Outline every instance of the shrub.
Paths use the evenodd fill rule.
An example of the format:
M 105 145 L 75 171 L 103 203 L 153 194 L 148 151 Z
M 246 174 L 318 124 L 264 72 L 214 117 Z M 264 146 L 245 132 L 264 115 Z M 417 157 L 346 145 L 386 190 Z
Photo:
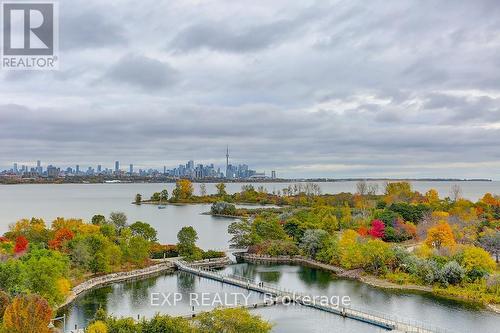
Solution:
M 454 285 L 457 284 L 461 283 L 465 276 L 465 270 L 455 261 L 451 261 L 446 264 L 443 267 L 441 271 L 441 277 L 443 281 L 442 281 L 445 285 L 450 284 Z
M 225 252 L 221 251 L 210 250 L 206 251 L 203 251 L 202 254 L 202 259 L 222 258 L 226 256 Z
M 496 266 L 495 262 L 488 252 L 482 249 L 474 246 L 466 246 L 463 251 L 462 264 L 466 271 L 468 278 L 472 281 L 483 278 L 485 276 L 491 273 L 495 270 Z
M 375 220 L 370 224 L 372 224 L 371 228 L 368 232 L 369 235 L 374 238 L 383 238 L 385 233 L 384 232 L 385 226 L 383 221 L 379 220 Z
M 278 256 L 282 255 L 289 256 L 296 255 L 300 252 L 298 248 L 293 241 L 285 240 L 267 240 L 260 244 L 259 249 L 257 250 L 259 254 L 263 254 L 273 256 Z
M 87 333 L 108 333 L 107 325 L 104 322 L 100 321 L 96 321 L 87 327 L 86 332 Z
M 179 256 L 179 254 L 176 245 L 163 245 L 156 243 L 151 246 L 150 252 L 151 250 L 151 258 L 153 259 L 157 259 L 170 258 Z
M 395 271 L 397 272 L 390 272 L 385 275 L 385 278 L 389 281 L 400 285 L 404 285 L 414 283 L 415 278 L 414 280 L 413 276 L 407 273 L 399 271 Z
M 236 215 L 236 209 L 235 205 L 225 202 L 217 202 L 211 205 L 211 213 L 215 215 L 232 215 L 232 216 Z

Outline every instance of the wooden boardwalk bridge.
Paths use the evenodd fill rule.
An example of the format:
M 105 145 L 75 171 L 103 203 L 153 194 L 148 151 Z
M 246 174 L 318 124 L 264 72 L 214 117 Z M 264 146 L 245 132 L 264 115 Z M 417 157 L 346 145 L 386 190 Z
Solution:
M 175 260 L 173 262 L 179 270 L 196 275 L 264 294 L 273 296 L 273 304 L 291 302 L 348 318 L 360 321 L 392 331 L 411 333 L 450 333 L 452 332 L 428 324 L 381 313 L 369 310 L 356 309 L 352 307 L 343 307 L 331 305 L 327 305 L 322 302 L 317 302 L 317 297 L 293 291 L 263 282 L 256 282 L 246 278 L 234 275 L 225 274 L 207 267 L 193 266 L 182 260 Z M 245 306 L 251 308 L 252 305 Z

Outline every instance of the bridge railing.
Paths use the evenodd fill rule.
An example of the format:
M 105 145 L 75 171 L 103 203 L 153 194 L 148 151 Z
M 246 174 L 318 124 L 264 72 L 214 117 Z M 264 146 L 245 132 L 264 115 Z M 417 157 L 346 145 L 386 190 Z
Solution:
M 385 313 L 370 309 L 351 307 L 353 306 L 343 307 L 331 305 L 318 304 L 313 295 L 295 291 L 271 283 L 260 281 L 256 281 L 250 278 L 241 276 L 234 274 L 224 273 L 219 270 L 212 269 L 207 267 L 191 267 L 189 263 L 181 260 L 177 262 L 194 272 L 198 271 L 202 271 L 226 280 L 231 279 L 244 284 L 250 285 L 254 288 L 256 287 L 264 291 L 279 297 L 287 296 L 294 300 L 299 300 L 305 297 L 309 297 L 313 306 L 317 308 L 323 308 L 327 310 L 335 309 L 339 311 L 344 311 L 353 315 L 396 328 L 397 327 L 406 326 L 407 332 L 424 333 L 434 332 L 435 333 L 451 333 L 453 332 L 428 323 Z M 453 333 L 457 333 L 455 330 Z

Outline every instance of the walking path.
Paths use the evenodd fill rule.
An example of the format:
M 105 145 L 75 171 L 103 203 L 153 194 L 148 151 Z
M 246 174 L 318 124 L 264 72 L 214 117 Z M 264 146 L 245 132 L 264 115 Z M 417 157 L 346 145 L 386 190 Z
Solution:
M 279 297 L 281 302 L 286 303 L 287 300 L 309 307 L 339 315 L 345 318 L 350 318 L 383 328 L 389 330 L 393 330 L 410 333 L 447 333 L 447 331 L 428 324 L 413 321 L 407 318 L 397 318 L 394 316 L 372 311 L 362 310 L 349 307 L 343 307 L 335 306 L 322 302 L 318 302 L 316 297 L 271 285 L 267 283 L 260 282 L 256 282 L 246 278 L 233 275 L 223 274 L 221 272 L 202 267 L 194 267 L 188 263 L 182 260 L 175 260 L 174 263 L 179 270 L 207 278 L 261 293 L 271 295 L 277 298 Z

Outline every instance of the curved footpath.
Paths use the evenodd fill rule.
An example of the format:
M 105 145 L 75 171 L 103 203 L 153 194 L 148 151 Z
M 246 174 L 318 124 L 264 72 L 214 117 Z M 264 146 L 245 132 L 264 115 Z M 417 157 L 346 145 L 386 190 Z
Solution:
M 137 279 L 144 278 L 154 275 L 166 272 L 170 270 L 174 271 L 175 269 L 173 263 L 167 261 L 141 269 L 130 271 L 113 273 L 93 278 L 73 287 L 63 304 L 58 307 L 63 308 L 71 303 L 81 294 L 92 289 L 114 283 Z
M 322 263 L 302 256 L 279 256 L 275 257 L 263 255 L 259 255 L 244 253 L 234 253 L 236 258 L 251 262 L 262 263 L 288 263 L 299 264 L 321 269 L 329 271 L 334 273 L 340 277 L 352 278 L 369 285 L 380 288 L 389 289 L 411 291 L 426 292 L 438 296 L 448 298 L 448 297 L 434 294 L 433 289 L 427 286 L 411 285 L 401 285 L 377 278 L 373 276 L 363 276 L 362 273 L 365 272 L 361 269 L 351 270 L 346 270 L 340 267 Z M 500 305 L 492 304 L 485 304 L 487 309 L 500 315 Z
M 63 308 L 71 303 L 81 294 L 96 288 L 115 283 L 139 279 L 141 279 L 171 271 L 174 272 L 176 268 L 174 264 L 171 260 L 176 258 L 167 258 L 169 259 L 152 260 L 160 263 L 141 269 L 130 271 L 113 273 L 93 278 L 73 287 L 63 304 L 58 307 Z M 222 258 L 210 259 L 197 261 L 193 263 L 194 266 L 199 267 L 221 268 L 231 263 L 230 259 L 227 257 Z

